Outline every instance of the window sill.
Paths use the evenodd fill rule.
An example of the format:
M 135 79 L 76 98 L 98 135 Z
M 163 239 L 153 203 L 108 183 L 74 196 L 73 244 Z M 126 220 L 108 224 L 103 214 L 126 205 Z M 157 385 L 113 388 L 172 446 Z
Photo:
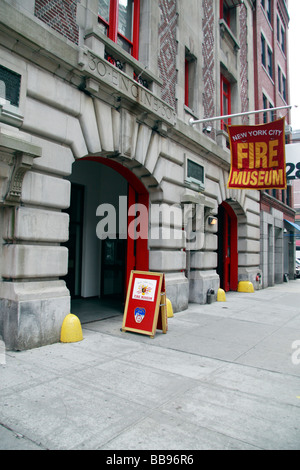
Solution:
M 222 18 L 219 22 L 220 26 L 220 31 L 222 40 L 223 39 L 229 39 L 229 41 L 232 45 L 235 53 L 237 53 L 240 48 L 239 42 L 238 41 L 235 36 L 230 29 L 227 24 Z
M 267 69 L 264 65 L 263 63 L 262 66 L 262 67 L 265 73 L 272 83 L 273 87 L 274 85 L 275 84 L 273 79 L 271 75 L 269 73 Z
M 222 148 L 228 152 L 230 152 L 230 148 L 229 137 L 228 133 L 224 130 L 223 129 L 218 131 L 217 132 L 217 144 Z
M 10 102 L 2 98 L 0 98 L 0 122 L 4 122 L 4 123 L 12 125 L 16 127 L 20 127 L 23 123 L 24 117 L 20 112 L 19 108 L 10 104 Z
M 192 108 L 191 108 L 185 104 L 184 105 L 184 111 L 196 120 L 200 119 L 198 118 L 200 117 L 196 115 L 195 110 L 194 112 Z
M 288 104 L 286 99 L 283 95 L 283 94 L 279 92 L 279 95 L 284 103 L 287 105 Z
M 115 43 L 104 34 L 96 28 L 92 28 L 94 29 L 87 32 L 85 36 L 85 40 L 88 46 L 93 52 L 97 52 L 93 46 L 95 42 L 102 45 L 103 49 L 103 59 L 105 54 L 112 55 L 114 59 L 119 61 L 124 67 L 124 72 L 133 78 L 135 74 L 142 77 L 149 85 L 149 89 L 154 92 L 152 84 L 156 87 L 162 87 L 163 81 L 150 71 L 140 62 L 134 58 L 120 46 Z

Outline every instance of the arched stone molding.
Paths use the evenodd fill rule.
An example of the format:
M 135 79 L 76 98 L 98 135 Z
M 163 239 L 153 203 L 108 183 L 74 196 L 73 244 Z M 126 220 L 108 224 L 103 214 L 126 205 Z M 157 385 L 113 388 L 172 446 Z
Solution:
M 224 185 L 222 189 L 220 186 L 220 191 L 217 198 L 218 206 L 225 202 L 229 204 L 237 216 L 238 228 L 238 281 L 247 280 L 251 281 L 255 287 L 259 287 L 256 280 L 256 277 L 260 270 L 260 196 L 259 191 L 253 190 L 240 190 L 227 188 L 228 173 L 223 170 L 223 177 Z
M 72 162 L 88 156 L 105 158 L 120 163 L 135 175 L 146 188 L 153 203 L 166 200 L 169 205 L 181 200 L 169 181 L 164 182 L 164 175 L 168 175 L 169 180 L 180 175 L 181 181 L 183 160 L 175 146 L 162 134 L 166 128 L 158 124 L 152 129 L 144 120 L 145 116 L 138 115 L 122 106 L 118 109 L 96 98 L 89 96 L 61 80 L 29 66 L 28 94 L 25 105 L 24 122 L 18 136 L 42 148 L 42 154 L 25 176 L 22 191 L 22 208 L 14 214 L 6 214 L 7 222 L 14 220 L 18 229 L 6 236 L 5 272 L 0 295 L 3 307 L 7 313 L 4 335 L 8 346 L 13 349 L 26 349 L 58 341 L 62 319 L 70 312 L 70 297 L 64 281 L 59 280 L 68 271 L 68 260 L 66 248 L 59 245 L 67 240 L 68 216 L 60 211 L 70 206 L 70 182 L 64 178 L 72 173 Z M 185 267 L 185 258 L 182 239 L 176 246 L 150 246 L 150 270 L 165 271 L 168 291 L 175 311 L 188 307 L 188 283 L 182 271 Z M 30 335 L 23 329 L 24 321 L 29 310 L 33 321 Z M 49 308 L 56 312 L 55 317 L 50 325 Z M 51 220 L 51 231 L 47 222 Z

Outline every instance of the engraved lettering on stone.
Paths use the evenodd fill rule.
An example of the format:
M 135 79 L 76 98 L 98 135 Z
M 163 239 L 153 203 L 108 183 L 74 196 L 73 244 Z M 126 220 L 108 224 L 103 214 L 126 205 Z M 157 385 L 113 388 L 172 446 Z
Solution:
M 146 89 L 139 84 L 126 77 L 116 68 L 106 63 L 101 59 L 89 53 L 87 62 L 88 68 L 93 74 L 98 76 L 106 83 L 115 87 L 125 94 L 145 107 L 150 108 L 155 113 L 174 124 L 175 122 L 175 112 L 170 106 L 154 96 Z

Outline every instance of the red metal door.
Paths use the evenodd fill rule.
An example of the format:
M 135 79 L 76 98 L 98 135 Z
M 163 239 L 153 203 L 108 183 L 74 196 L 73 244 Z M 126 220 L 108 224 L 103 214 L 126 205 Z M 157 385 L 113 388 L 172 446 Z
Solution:
M 230 273 L 231 263 L 230 265 L 231 257 L 231 245 L 230 240 L 231 230 L 231 226 L 230 219 L 227 212 L 224 212 L 224 217 L 223 224 L 224 222 L 223 239 L 223 258 L 224 274 L 223 283 L 224 289 L 226 292 L 230 290 Z
M 138 193 L 129 183 L 128 188 L 128 215 L 128 224 L 128 228 L 133 225 L 136 214 L 135 211 L 129 211 L 129 208 L 136 204 L 143 205 L 144 209 L 141 213 L 143 219 L 139 221 L 143 226 L 143 238 L 136 231 L 133 238 L 132 236 L 132 231 L 128 231 L 127 238 L 127 256 L 126 279 L 126 292 L 128 285 L 131 271 L 134 270 L 149 271 L 149 260 L 148 237 L 145 233 L 145 228 L 148 229 L 149 197 L 149 193 Z
M 220 208 L 219 215 L 219 262 L 218 271 L 220 275 L 220 283 L 222 288 L 227 292 L 231 290 L 236 292 L 238 285 L 238 242 L 237 217 L 234 211 L 228 203 L 223 202 Z

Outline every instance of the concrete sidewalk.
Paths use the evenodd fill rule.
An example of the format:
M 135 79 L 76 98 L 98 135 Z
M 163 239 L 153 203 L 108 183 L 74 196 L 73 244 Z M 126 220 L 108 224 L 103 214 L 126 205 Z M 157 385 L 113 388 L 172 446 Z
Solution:
M 300 279 L 251 294 L 228 293 L 226 302 L 217 302 L 210 305 L 190 305 L 188 310 L 176 314 L 168 320 L 169 330 L 165 336 L 159 329 L 153 339 L 143 335 L 121 332 L 122 316 L 83 325 L 84 340 L 78 343 L 58 344 L 23 352 L 5 352 L 6 365 L 0 365 L 0 449 L 62 449 L 139 450 L 264 449 L 300 449 Z

